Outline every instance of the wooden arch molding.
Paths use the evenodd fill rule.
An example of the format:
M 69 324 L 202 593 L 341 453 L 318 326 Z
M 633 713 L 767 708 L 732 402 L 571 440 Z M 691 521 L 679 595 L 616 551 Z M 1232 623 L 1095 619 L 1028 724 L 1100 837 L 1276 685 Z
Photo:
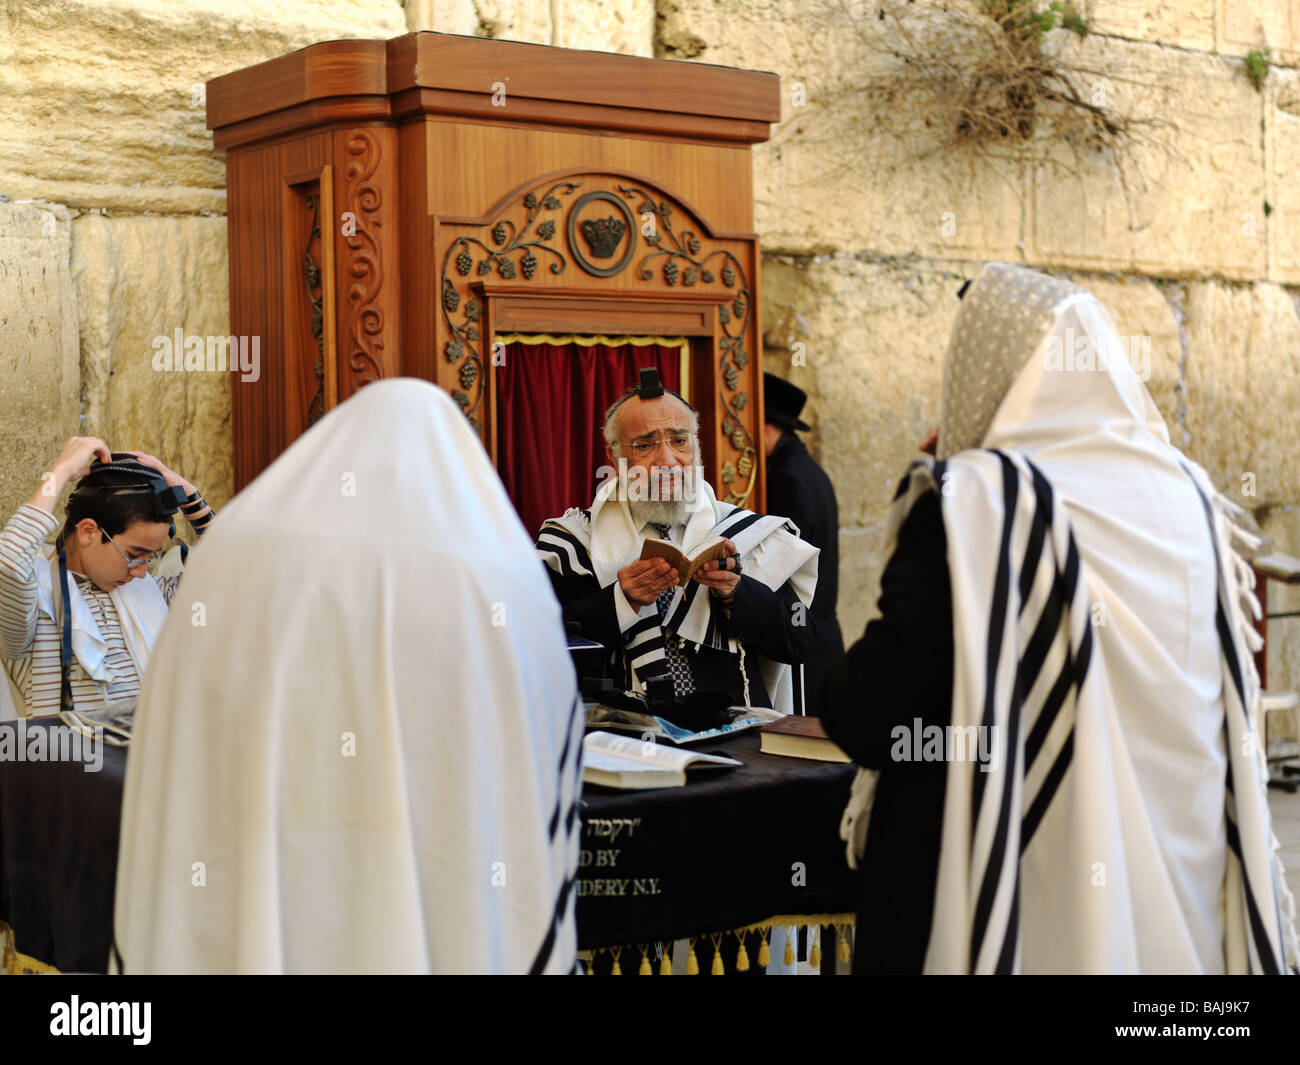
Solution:
M 435 217 L 433 262 L 437 271 L 436 382 L 449 391 L 495 459 L 497 411 L 492 369 L 503 354 L 493 350 L 493 337 L 506 332 L 557 332 L 615 335 L 651 334 L 689 336 L 692 347 L 691 392 L 700 413 L 705 462 L 720 497 L 739 505 L 749 501 L 758 471 L 757 441 L 761 402 L 756 322 L 758 251 L 754 234 L 718 232 L 686 202 L 644 175 L 626 170 L 575 167 L 541 174 L 516 186 L 479 217 Z

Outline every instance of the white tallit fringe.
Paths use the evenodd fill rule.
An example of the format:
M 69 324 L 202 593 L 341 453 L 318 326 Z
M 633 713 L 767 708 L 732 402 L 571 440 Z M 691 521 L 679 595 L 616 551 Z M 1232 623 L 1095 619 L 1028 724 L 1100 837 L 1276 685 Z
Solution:
M 1255 748 L 1260 769 L 1261 793 L 1266 804 L 1269 774 L 1261 699 L 1261 688 L 1253 654 L 1265 645 L 1252 623 L 1264 614 L 1258 598 L 1254 593 L 1255 571 L 1234 547 L 1234 540 L 1252 549 L 1260 545 L 1260 538 L 1238 524 L 1236 519 L 1244 513 L 1243 509 L 1214 488 L 1205 472 L 1198 465 L 1192 467 L 1213 507 L 1215 530 L 1230 590 L 1229 601 L 1233 610 L 1229 621 L 1233 631 L 1250 652 L 1241 656 L 1243 683 L 1247 698 L 1246 711 L 1256 731 L 1257 742 Z M 1296 910 L 1294 897 L 1289 889 L 1280 855 L 1280 843 L 1270 824 L 1271 869 L 1276 884 L 1287 965 L 1293 968 L 1300 964 L 1300 949 L 1295 926 Z

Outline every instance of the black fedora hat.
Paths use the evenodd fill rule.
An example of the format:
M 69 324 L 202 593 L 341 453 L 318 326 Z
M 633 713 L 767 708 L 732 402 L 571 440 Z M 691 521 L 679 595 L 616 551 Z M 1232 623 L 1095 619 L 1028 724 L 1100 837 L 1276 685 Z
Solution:
M 764 372 L 765 419 L 767 423 L 784 428 L 808 431 L 812 428 L 799 418 L 808 398 L 804 391 L 791 383 L 769 372 Z

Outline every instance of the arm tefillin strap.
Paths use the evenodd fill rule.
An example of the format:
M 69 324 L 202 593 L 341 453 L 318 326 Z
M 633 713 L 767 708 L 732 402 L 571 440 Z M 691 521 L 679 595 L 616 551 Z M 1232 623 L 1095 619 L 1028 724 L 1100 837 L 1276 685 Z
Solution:
M 74 708 L 70 678 L 70 665 L 72 656 L 70 615 L 71 611 L 70 597 L 68 589 L 68 574 L 65 550 L 61 536 L 58 541 L 57 551 L 60 592 L 59 602 L 61 630 L 60 661 L 61 669 L 61 712 L 71 712 Z

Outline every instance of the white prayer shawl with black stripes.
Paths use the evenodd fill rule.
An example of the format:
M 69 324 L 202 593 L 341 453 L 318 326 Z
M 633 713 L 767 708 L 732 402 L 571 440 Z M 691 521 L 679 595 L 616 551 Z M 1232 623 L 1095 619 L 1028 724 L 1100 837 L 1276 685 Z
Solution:
M 1257 718 L 1258 684 L 1252 661 L 1250 571 L 1232 549 L 1228 509 L 1203 472 L 1169 444 L 1166 428 L 1148 393 L 1121 353 L 1108 314 L 1088 293 L 1077 293 L 1051 309 L 1049 330 L 1037 338 L 977 450 L 964 450 L 933 466 L 915 465 L 900 486 L 890 518 L 891 541 L 921 493 L 938 490 L 947 543 L 954 631 L 952 727 L 989 730 L 992 769 L 949 754 L 939 869 L 925 971 L 944 973 L 1028 972 L 1113 973 L 1279 972 L 1296 963 L 1294 912 L 1271 831 Z M 1069 374 L 1042 357 L 1047 337 L 1092 337 L 1102 365 Z M 842 829 L 853 858 L 862 854 L 875 775 L 861 770 Z
M 816 589 L 818 550 L 799 538 L 797 529 L 786 517 L 758 515 L 718 500 L 702 476 L 695 479 L 698 489 L 691 504 L 682 547 L 687 552 L 714 535 L 730 538 L 741 556 L 744 574 L 777 591 L 788 579 L 804 608 L 810 607 Z M 553 570 L 566 576 L 594 576 L 602 589 L 616 583 L 618 571 L 638 559 L 642 542 L 626 501 L 619 499 L 619 481 L 615 477 L 601 486 L 588 512 L 575 508 L 543 524 L 536 545 L 539 556 Z M 620 648 L 631 668 L 632 690 L 643 691 L 647 683 L 666 675 L 665 637 L 679 637 L 691 651 L 707 645 L 743 657 L 744 651 L 737 640 L 725 636 L 716 622 L 708 588 L 693 580 L 676 588 L 663 621 L 654 604 L 635 609 L 615 590 L 624 647 Z M 789 714 L 794 709 L 790 666 L 759 656 L 762 678 L 776 709 Z
M 126 973 L 569 973 L 576 965 L 575 895 L 582 718 L 558 605 L 519 519 L 475 435 L 446 393 L 425 382 L 403 379 L 370 384 L 315 425 L 231 503 L 190 561 L 144 679 L 127 772 L 115 906 L 117 944 Z

